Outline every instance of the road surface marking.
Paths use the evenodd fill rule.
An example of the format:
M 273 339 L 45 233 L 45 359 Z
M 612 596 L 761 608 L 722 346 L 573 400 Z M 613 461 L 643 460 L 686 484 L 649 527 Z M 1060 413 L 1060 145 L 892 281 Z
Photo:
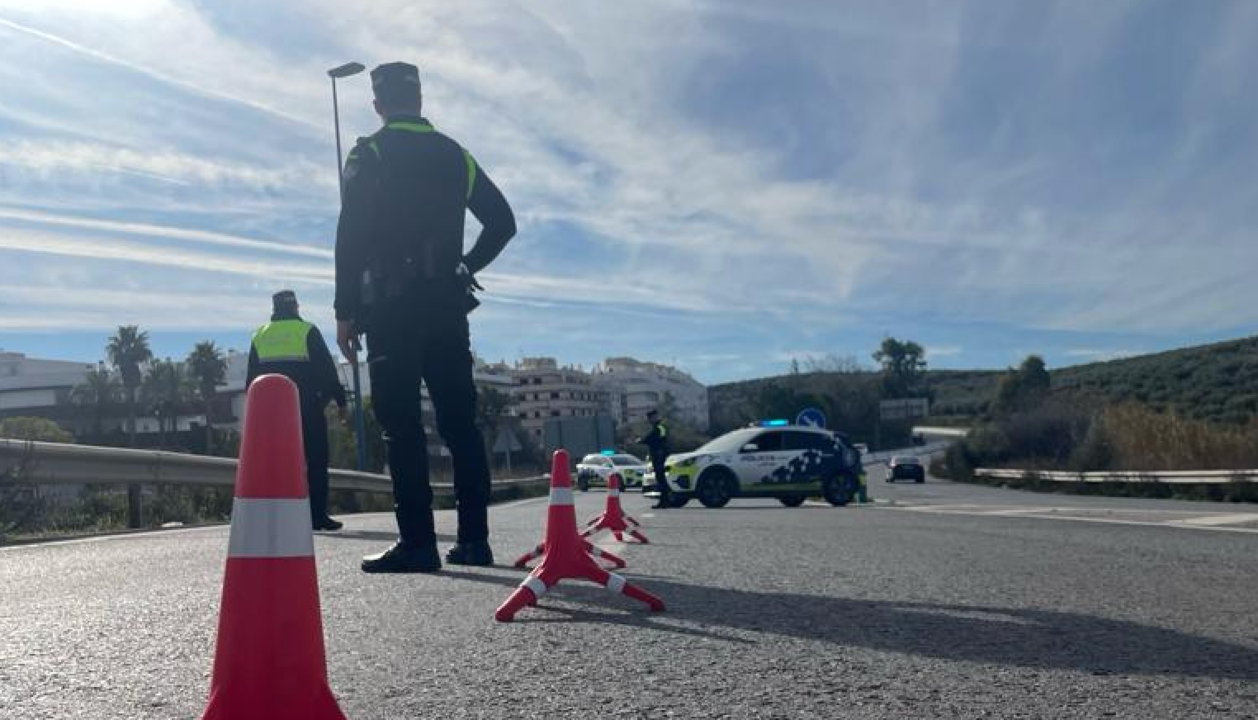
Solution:
M 965 505 L 953 505 L 882 506 L 882 509 L 945 515 L 963 515 L 981 517 L 1018 517 L 1034 519 L 1130 525 L 1239 533 L 1258 534 L 1258 528 L 1229 527 L 1238 523 L 1258 522 L 1258 513 L 1201 515 L 1183 511 L 1118 508 L 999 506 Z M 1159 513 L 1185 515 L 1189 517 L 1169 517 L 1163 520 L 1143 520 L 1125 519 L 1120 515 L 1141 514 L 1146 515 Z M 1081 516 L 1076 513 L 1103 513 L 1103 515 Z
M 1198 526 L 1208 526 L 1238 524 L 1249 523 L 1258 523 L 1258 513 L 1243 513 L 1239 514 L 1213 515 L 1194 517 L 1180 520 L 1179 522 L 1186 524 Z

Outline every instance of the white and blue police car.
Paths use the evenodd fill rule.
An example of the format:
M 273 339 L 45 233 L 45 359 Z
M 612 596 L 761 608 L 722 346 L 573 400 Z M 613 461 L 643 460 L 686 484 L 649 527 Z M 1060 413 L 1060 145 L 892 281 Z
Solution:
M 694 498 L 708 508 L 720 508 L 736 497 L 775 498 L 788 507 L 798 507 L 809 497 L 819 495 L 835 506 L 847 505 L 858 487 L 863 470 L 859 454 L 836 433 L 814 426 L 794 425 L 785 420 L 767 420 L 721 435 L 692 452 L 670 455 L 665 462 L 670 504 L 679 508 Z

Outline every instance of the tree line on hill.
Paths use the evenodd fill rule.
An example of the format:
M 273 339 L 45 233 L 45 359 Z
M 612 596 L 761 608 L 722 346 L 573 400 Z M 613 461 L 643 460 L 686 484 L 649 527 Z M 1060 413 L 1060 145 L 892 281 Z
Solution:
M 914 343 L 888 338 L 873 356 L 881 367 L 870 371 L 851 361 L 800 364 L 794 361 L 787 375 L 715 386 L 709 389 L 714 431 L 724 431 L 758 418 L 791 417 L 804 407 L 818 407 L 828 414 L 831 426 L 862 442 L 876 436 L 879 400 L 914 395 L 931 399 L 931 415 L 923 422 L 974 427 L 970 438 L 956 447 L 949 469 L 958 479 L 967 479 L 972 468 L 980 465 L 1079 470 L 1153 470 L 1258 467 L 1258 336 L 1235 341 L 1049 371 L 1042 357 L 1031 354 L 1018 367 L 1000 371 L 929 370 Z M 884 447 L 904 443 L 909 423 L 889 428 L 883 423 Z

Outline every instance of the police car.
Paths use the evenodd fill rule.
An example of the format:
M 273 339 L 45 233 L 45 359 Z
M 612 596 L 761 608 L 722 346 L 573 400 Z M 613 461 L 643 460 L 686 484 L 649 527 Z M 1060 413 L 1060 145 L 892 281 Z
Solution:
M 798 507 L 810 496 L 820 495 L 834 506 L 846 505 L 859 485 L 862 468 L 858 453 L 835 433 L 817 427 L 793 425 L 784 420 L 769 420 L 730 432 L 711 441 L 694 452 L 670 455 L 665 462 L 671 505 L 679 508 L 694 498 L 710 509 L 722 507 L 735 497 L 772 497 L 789 507 Z
M 587 491 L 591 484 L 606 484 L 608 476 L 614 472 L 620 475 L 623 490 L 642 485 L 643 478 L 649 470 L 647 463 L 633 455 L 626 453 L 619 453 L 612 450 L 605 450 L 600 453 L 587 455 L 577 465 L 576 481 L 578 489 Z

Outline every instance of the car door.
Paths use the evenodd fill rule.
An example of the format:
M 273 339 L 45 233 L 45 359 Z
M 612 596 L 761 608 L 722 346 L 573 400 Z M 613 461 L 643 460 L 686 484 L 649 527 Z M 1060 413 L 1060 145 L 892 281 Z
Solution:
M 782 461 L 783 433 L 779 431 L 766 431 L 749 440 L 739 451 L 735 471 L 743 488 L 752 488 L 772 482 L 773 473 Z
M 844 448 L 833 435 L 821 432 L 803 431 L 793 431 L 785 433 L 784 448 L 795 453 L 788 461 L 792 476 L 791 482 L 808 484 L 817 483 L 840 472 L 845 465 Z
M 607 479 L 614 470 L 614 466 L 613 462 L 609 457 L 601 456 L 597 462 L 598 472 L 600 478 L 605 482 Z
M 815 481 L 813 476 L 817 459 L 819 455 L 817 443 L 813 437 L 818 434 L 804 431 L 787 430 L 781 432 L 781 445 L 773 454 L 774 466 L 762 479 L 762 490 L 804 484 Z

